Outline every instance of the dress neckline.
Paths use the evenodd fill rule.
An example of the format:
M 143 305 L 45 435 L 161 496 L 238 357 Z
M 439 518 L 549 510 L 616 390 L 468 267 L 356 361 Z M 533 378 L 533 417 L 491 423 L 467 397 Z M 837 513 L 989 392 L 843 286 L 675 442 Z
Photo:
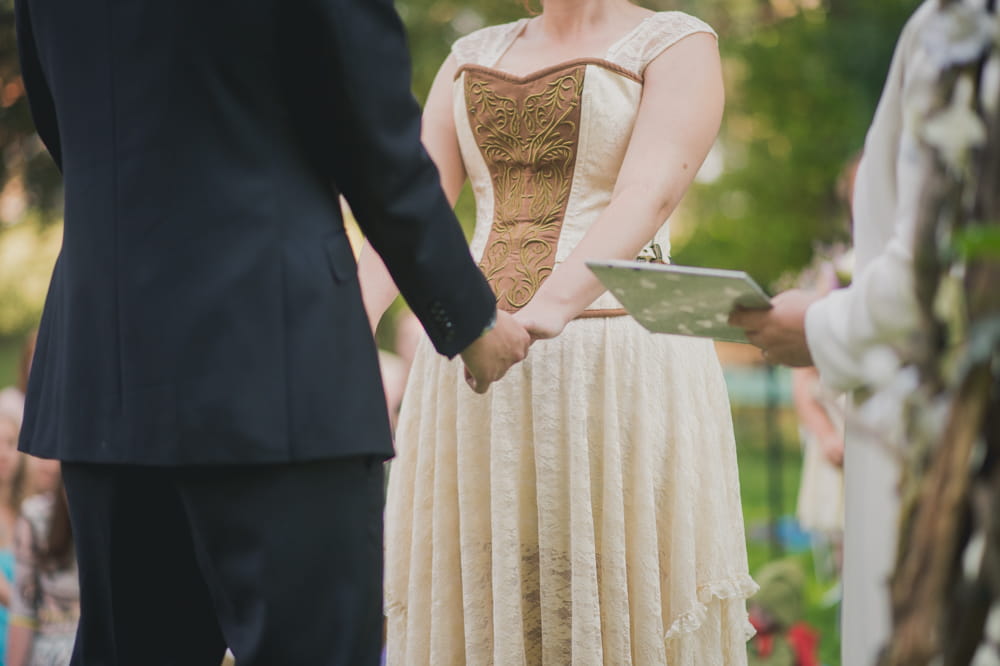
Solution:
M 641 84 L 642 77 L 628 69 L 603 58 L 583 57 L 557 63 L 522 76 L 510 73 L 498 68 L 475 64 L 466 64 L 459 66 L 455 73 L 456 80 L 464 71 L 476 71 L 485 72 L 497 78 L 521 85 L 529 83 L 559 71 L 583 65 L 595 65 Z
M 627 71 L 613 63 L 608 56 L 613 53 L 626 43 L 652 19 L 659 16 L 662 12 L 654 12 L 646 16 L 608 47 L 601 56 L 582 56 L 554 63 L 524 74 L 518 74 L 497 66 L 513 45 L 523 34 L 532 18 L 527 17 L 520 19 L 512 24 L 509 37 L 502 44 L 492 62 L 477 67 L 497 73 L 517 82 L 531 81 L 542 75 L 576 64 L 587 62 L 598 64 L 605 63 L 612 66 L 615 71 Z M 629 73 L 633 79 L 637 77 L 634 73 Z

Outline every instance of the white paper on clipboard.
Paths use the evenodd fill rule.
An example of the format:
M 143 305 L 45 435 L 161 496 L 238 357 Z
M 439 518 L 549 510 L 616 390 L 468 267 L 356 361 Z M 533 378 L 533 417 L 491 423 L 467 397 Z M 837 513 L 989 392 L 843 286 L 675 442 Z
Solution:
M 739 271 L 650 263 L 638 261 L 607 260 L 586 262 L 588 266 L 623 306 L 642 325 L 652 332 L 711 338 L 724 341 L 747 342 L 742 329 L 730 326 L 728 320 L 729 314 L 737 307 L 749 309 L 767 309 L 771 307 L 770 299 L 761 287 L 745 272 Z

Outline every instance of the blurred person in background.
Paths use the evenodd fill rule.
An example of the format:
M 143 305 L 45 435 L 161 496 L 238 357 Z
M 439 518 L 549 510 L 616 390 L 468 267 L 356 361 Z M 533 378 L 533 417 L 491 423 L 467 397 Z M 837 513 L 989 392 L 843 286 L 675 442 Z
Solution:
M 418 344 L 423 335 L 423 330 L 416 317 L 410 310 L 404 310 L 397 315 L 394 322 L 395 334 L 393 342 L 393 350 L 404 362 L 408 374 L 413 362 Z
M 844 518 L 844 485 L 843 474 L 847 396 L 824 389 L 817 368 L 811 366 L 791 369 L 793 404 L 799 423 L 800 438 L 803 448 L 803 463 L 797 503 L 797 519 L 800 525 L 810 533 L 817 565 L 828 576 L 839 578 L 842 562 Z M 850 284 L 853 271 L 853 249 L 847 244 L 839 242 L 816 248 L 813 263 L 800 274 L 799 286 L 820 296 Z M 836 193 L 846 210 L 842 227 L 836 231 L 848 237 L 853 229 L 852 212 L 854 182 L 861 157 L 860 153 L 849 160 L 837 180 Z M 831 601 L 839 600 L 839 584 L 831 590 Z
M 17 441 L 21 420 L 21 409 L 4 401 L 0 406 L 0 666 L 5 663 L 7 633 L 14 576 L 14 553 L 13 549 L 15 526 L 28 483 L 28 456 L 17 451 Z
M 25 496 L 53 492 L 61 482 L 61 467 L 58 460 L 27 456 L 27 475 Z
M 66 666 L 70 663 L 80 612 L 80 591 L 66 494 L 60 479 L 52 490 L 29 497 L 23 502 L 15 533 L 15 568 L 7 651 L 7 666 Z
M 799 429 L 803 450 L 802 474 L 797 501 L 797 519 L 801 527 L 808 531 L 821 542 L 832 545 L 837 562 L 843 528 L 844 508 L 843 473 L 844 441 L 844 402 L 842 398 L 831 398 L 823 393 L 818 374 L 813 368 L 797 368 L 792 370 L 793 403 L 799 422 Z
M 19 472 L 18 490 L 7 504 L 11 506 L 15 517 L 20 508 L 20 501 L 26 496 L 53 491 L 59 481 L 60 474 L 59 461 L 20 454 L 17 458 L 16 465 Z M 17 377 L 15 385 L 0 390 L 0 414 L 5 414 L 12 420 L 16 414 L 17 431 L 19 431 L 23 417 L 24 401 L 37 343 L 37 330 L 33 330 L 24 339 L 17 368 Z
M 799 431 L 803 452 L 803 458 L 796 510 L 796 518 L 800 527 L 809 533 L 818 575 L 825 581 L 833 580 L 837 583 L 831 588 L 827 601 L 832 604 L 840 600 L 839 578 L 842 566 L 844 518 L 844 479 L 843 475 L 845 398 L 842 394 L 836 398 L 823 389 L 817 372 L 812 367 L 792 369 L 792 394 L 795 411 L 799 421 Z
M 404 308 L 394 316 L 392 323 L 392 331 L 391 350 L 379 349 L 379 361 L 385 395 L 392 428 L 395 431 L 409 375 L 417 345 L 423 334 L 423 329 L 417 317 L 408 309 Z M 369 320 L 374 334 L 378 322 Z
M 406 362 L 401 357 L 394 353 L 380 348 L 378 353 L 379 359 L 379 365 L 386 401 L 386 405 L 390 420 L 391 429 L 395 432 L 400 408 L 404 394 L 408 369 Z

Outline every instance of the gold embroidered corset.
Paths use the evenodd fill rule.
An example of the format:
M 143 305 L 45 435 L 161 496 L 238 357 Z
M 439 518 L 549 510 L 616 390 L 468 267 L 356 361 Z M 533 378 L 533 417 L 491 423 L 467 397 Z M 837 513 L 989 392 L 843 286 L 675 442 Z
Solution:
M 471 248 L 498 298 L 498 307 L 513 312 L 527 304 L 550 273 L 565 259 L 608 204 L 630 139 L 642 92 L 641 73 L 647 60 L 684 35 L 711 29 L 684 13 L 658 13 L 609 50 L 606 58 L 584 58 L 567 61 L 521 78 L 491 67 L 525 26 L 525 20 L 483 30 L 457 41 L 452 51 L 459 63 L 453 95 L 456 127 L 464 164 L 476 199 L 477 217 Z M 650 259 L 665 257 L 670 248 L 666 224 L 642 253 Z M 612 309 L 621 307 L 610 294 L 604 294 L 587 309 Z
M 584 66 L 580 65 L 522 82 L 513 82 L 485 70 L 466 72 L 465 93 L 470 123 L 492 180 L 494 192 L 494 216 L 489 238 L 480 265 L 498 297 L 500 307 L 512 311 L 524 306 L 551 271 L 555 261 L 555 250 L 569 197 L 577 151 Z

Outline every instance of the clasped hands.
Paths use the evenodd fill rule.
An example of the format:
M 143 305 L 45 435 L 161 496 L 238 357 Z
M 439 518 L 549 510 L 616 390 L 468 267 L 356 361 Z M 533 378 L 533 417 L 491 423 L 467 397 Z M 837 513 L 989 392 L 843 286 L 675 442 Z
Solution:
M 476 393 L 485 393 L 491 384 L 503 377 L 512 366 L 526 358 L 530 345 L 537 340 L 550 339 L 560 334 L 567 321 L 556 309 L 534 306 L 534 302 L 513 315 L 504 311 L 498 311 L 496 326 L 469 346 L 461 354 L 465 367 L 466 381 Z M 807 344 L 805 332 L 805 310 L 822 295 L 802 290 L 789 290 L 772 298 L 772 308 L 765 310 L 735 310 L 729 317 L 730 324 L 744 329 L 750 342 L 761 349 L 768 362 L 796 367 L 812 365 L 812 358 Z
M 484 394 L 492 383 L 502 378 L 511 367 L 526 358 L 530 345 L 537 340 L 550 339 L 560 334 L 567 323 L 556 311 L 539 306 L 532 307 L 533 302 L 513 315 L 498 309 L 496 325 L 460 353 L 465 366 L 465 380 L 476 393 Z

